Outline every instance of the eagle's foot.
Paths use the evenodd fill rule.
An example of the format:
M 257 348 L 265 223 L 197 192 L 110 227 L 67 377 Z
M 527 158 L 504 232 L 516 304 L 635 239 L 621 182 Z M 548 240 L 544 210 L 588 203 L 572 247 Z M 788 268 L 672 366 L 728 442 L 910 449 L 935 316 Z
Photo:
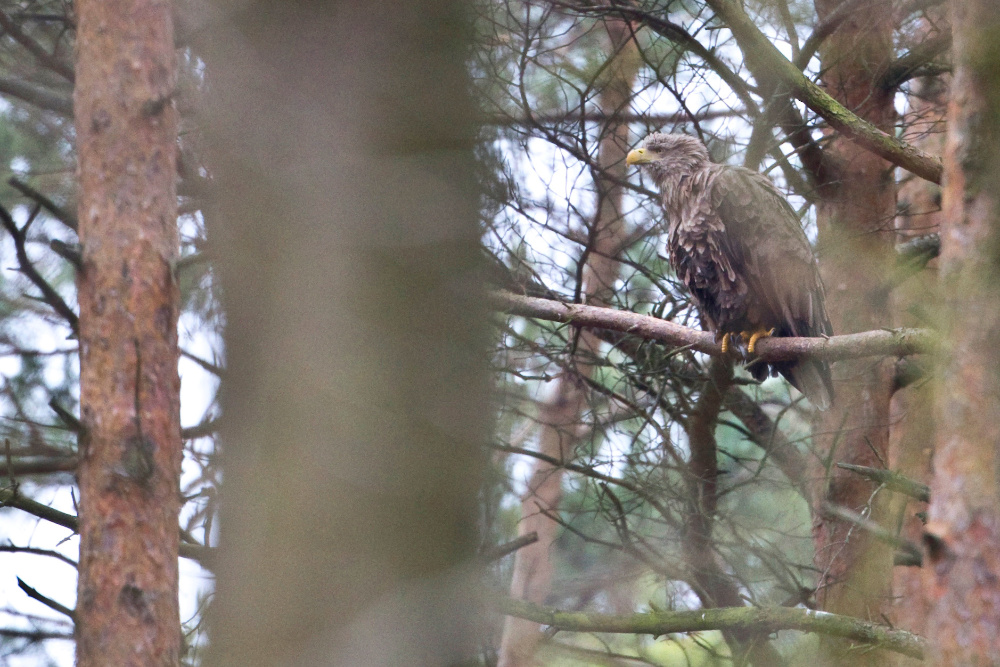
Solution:
M 730 340 L 732 334 L 728 333 L 724 333 L 722 337 L 721 344 L 721 351 L 723 355 L 728 354 L 730 347 Z
M 756 344 L 760 339 L 772 336 L 776 328 L 772 328 L 768 330 L 762 328 L 754 332 L 745 331 L 740 334 L 741 338 L 747 341 L 747 350 L 748 354 L 754 354 Z

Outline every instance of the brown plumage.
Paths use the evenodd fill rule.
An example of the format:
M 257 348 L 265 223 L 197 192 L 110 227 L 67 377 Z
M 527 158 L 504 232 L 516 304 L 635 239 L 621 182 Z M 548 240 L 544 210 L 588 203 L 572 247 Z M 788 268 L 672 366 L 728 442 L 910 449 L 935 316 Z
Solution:
M 767 177 L 744 168 L 713 164 L 703 143 L 687 135 L 655 133 L 646 138 L 641 147 L 628 153 L 627 164 L 640 164 L 658 184 L 667 221 L 669 257 L 675 272 L 691 291 L 705 327 L 727 342 L 756 333 L 760 336 L 773 329 L 773 336 L 810 336 L 833 335 L 825 308 L 824 291 L 813 251 L 792 208 Z M 820 409 L 826 409 L 834 399 L 829 366 L 823 361 L 808 358 L 795 361 L 751 364 L 748 369 L 758 381 L 778 372 Z M 752 354 L 756 336 L 748 347 Z

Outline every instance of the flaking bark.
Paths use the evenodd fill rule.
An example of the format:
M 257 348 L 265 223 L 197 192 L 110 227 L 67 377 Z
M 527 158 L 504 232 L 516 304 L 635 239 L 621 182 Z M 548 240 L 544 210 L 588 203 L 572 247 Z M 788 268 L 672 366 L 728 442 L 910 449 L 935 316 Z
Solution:
M 1000 665 L 1000 512 L 997 501 L 1000 490 L 1000 354 L 1000 314 L 995 303 L 1000 286 L 1000 135 L 1000 46 L 995 38 L 1000 27 L 1000 6 L 993 0 L 957 0 L 951 4 L 956 64 L 948 110 L 940 265 L 942 305 L 941 322 L 947 334 L 936 395 L 937 428 L 923 579 L 923 591 L 930 610 L 926 627 L 933 644 L 931 659 L 934 665 Z
M 179 665 L 181 640 L 177 597 L 179 484 L 181 457 L 177 331 L 179 296 L 172 269 L 179 249 L 175 197 L 177 116 L 171 100 L 176 80 L 171 3 L 160 0 L 81 0 L 76 3 L 77 35 L 75 110 L 80 194 L 78 210 L 83 269 L 79 272 L 81 400 L 82 433 L 78 477 L 80 492 L 80 572 L 76 614 L 77 664 L 82 667 Z

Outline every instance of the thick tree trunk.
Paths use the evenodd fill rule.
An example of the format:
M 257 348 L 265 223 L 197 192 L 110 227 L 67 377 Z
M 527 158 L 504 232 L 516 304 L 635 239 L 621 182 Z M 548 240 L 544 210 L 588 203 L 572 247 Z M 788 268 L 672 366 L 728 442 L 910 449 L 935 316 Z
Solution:
M 75 6 L 77 26 L 76 88 L 74 101 L 80 188 L 78 210 L 82 263 L 79 279 L 82 437 L 78 473 L 80 493 L 80 557 L 78 602 L 76 610 L 77 664 L 84 667 L 178 665 L 181 641 L 177 595 L 179 484 L 181 461 L 177 328 L 179 298 L 173 270 L 179 247 L 175 197 L 177 117 L 172 101 L 175 83 L 175 55 L 170 3 L 159 0 L 78 0 Z
M 227 379 L 223 387 L 225 479 L 217 594 L 212 613 L 212 649 L 206 665 L 341 665 L 345 667 L 454 664 L 470 658 L 480 642 L 473 567 L 482 466 L 490 409 L 486 399 L 487 313 L 481 289 L 473 115 L 468 82 L 466 3 L 455 0 L 281 2 L 213 3 L 230 19 L 201 33 L 215 106 L 207 111 L 221 206 L 207 220 L 216 246 L 226 314 Z
M 605 306 L 621 267 L 616 258 L 625 235 L 621 212 L 622 188 L 616 183 L 626 179 L 625 158 L 628 146 L 628 125 L 613 118 L 608 124 L 600 144 L 599 165 L 602 176 L 598 177 L 598 212 L 591 229 L 591 241 L 583 278 L 583 289 L 588 305 Z M 516 552 L 511 587 L 512 597 L 542 604 L 551 591 L 552 565 L 550 554 L 561 527 L 549 516 L 558 512 L 562 494 L 563 469 L 539 460 L 534 463 L 527 490 L 522 499 L 522 518 L 519 524 L 519 536 L 535 532 L 540 539 Z M 540 425 L 539 452 L 557 460 L 572 461 L 578 432 L 583 426 L 579 420 L 590 396 L 584 380 L 594 372 L 588 359 L 599 356 L 601 339 L 590 330 L 580 330 L 574 369 L 558 379 L 551 398 L 540 406 L 538 418 Z M 611 117 L 625 109 L 631 97 L 631 90 L 640 62 L 628 24 L 620 20 L 607 20 L 613 62 L 607 72 L 608 79 L 599 99 L 602 112 Z M 534 655 L 543 636 L 537 623 L 509 616 L 505 622 L 498 664 L 502 667 L 529 667 L 535 664 Z
M 924 591 L 931 610 L 926 628 L 934 644 L 931 659 L 934 665 L 1000 665 L 1000 451 L 1000 309 L 996 308 L 1000 285 L 1000 46 L 996 38 L 1000 27 L 1000 5 L 993 0 L 956 0 L 952 4 L 955 68 L 948 114 L 949 124 L 945 154 L 944 213 L 940 266 L 943 303 L 941 322 L 945 334 L 936 413 L 938 422 L 924 573 Z
M 817 511 L 814 527 L 817 566 L 821 573 L 817 598 L 824 610 L 877 620 L 888 599 L 892 560 L 890 550 L 853 525 L 827 516 L 820 509 L 826 501 L 860 513 L 871 507 L 875 520 L 882 519 L 882 496 L 874 497 L 871 483 L 854 474 L 832 466 L 838 461 L 882 468 L 887 460 L 892 363 L 863 359 L 837 362 L 834 367 L 836 398 L 834 407 L 818 418 L 815 438 L 823 468 L 816 477 L 825 481 L 815 496 Z M 825 152 L 831 176 L 821 189 L 821 200 L 817 208 L 822 272 L 828 294 L 828 306 L 835 333 L 840 334 L 876 329 L 892 324 L 886 281 L 894 239 L 895 192 L 892 165 L 841 137 L 834 137 Z M 876 81 L 892 57 L 892 3 L 873 0 L 863 2 L 826 42 L 822 51 L 823 81 L 829 93 L 865 119 L 892 133 L 894 114 L 892 94 L 878 87 Z M 820 21 L 839 5 L 839 0 L 815 0 Z

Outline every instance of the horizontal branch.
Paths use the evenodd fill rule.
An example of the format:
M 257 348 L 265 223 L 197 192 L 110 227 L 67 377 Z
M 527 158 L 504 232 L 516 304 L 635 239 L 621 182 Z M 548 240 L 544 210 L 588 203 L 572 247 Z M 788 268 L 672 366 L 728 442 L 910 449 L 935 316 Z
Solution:
M 696 330 L 650 316 L 615 309 L 565 303 L 557 301 L 517 295 L 503 291 L 493 291 L 488 298 L 495 309 L 511 314 L 570 324 L 580 327 L 613 330 L 678 347 L 686 347 L 711 355 L 722 355 L 721 347 L 712 333 Z M 934 347 L 934 337 L 928 330 L 912 329 L 879 330 L 821 338 L 768 338 L 757 341 L 755 357 L 767 362 L 791 360 L 804 356 L 830 361 L 871 356 L 902 356 L 930 352 Z
M 17 459 L 12 462 L 0 462 L 0 478 L 11 476 L 16 477 L 32 475 L 40 475 L 75 471 L 79 462 L 75 456 L 59 456 L 57 457 L 33 458 L 25 460 Z
M 71 94 L 66 94 L 17 79 L 8 77 L 0 77 L 0 93 L 29 103 L 42 109 L 52 111 L 67 117 L 72 117 L 74 112 Z
M 793 96 L 827 121 L 829 125 L 861 146 L 888 161 L 920 177 L 935 183 L 940 183 L 943 169 L 941 160 L 927 154 L 899 139 L 886 133 L 851 112 L 809 79 L 791 62 L 780 53 L 774 45 L 757 27 L 735 0 L 707 0 L 708 4 L 731 31 L 746 59 L 748 65 L 757 80 L 773 78 L 787 86 Z
M 568 631 L 662 635 L 673 633 L 700 632 L 714 630 L 772 632 L 783 630 L 797 630 L 842 638 L 868 644 L 922 660 L 925 650 L 925 641 L 917 635 L 864 621 L 852 617 L 807 609 L 783 607 L 736 607 L 683 611 L 664 611 L 619 615 L 579 612 L 565 612 L 543 607 L 524 601 L 503 597 L 497 603 L 504 614 L 546 625 L 554 629 Z
M 74 532 L 78 532 L 78 517 L 60 511 L 26 497 L 15 490 L 0 488 L 0 507 L 12 507 L 69 529 Z M 205 546 L 180 543 L 180 556 L 197 561 L 207 567 L 211 567 L 211 560 L 214 554 L 214 548 Z
M 818 50 L 821 43 L 828 37 L 848 18 L 854 14 L 860 4 L 867 0 L 844 0 L 817 25 L 816 25 L 812 33 L 803 44 L 798 55 L 794 58 L 793 62 L 800 71 L 805 69 Z
M 590 110 L 583 112 L 577 109 L 551 113 L 534 113 L 529 116 L 517 116 L 504 113 L 499 113 L 485 116 L 480 120 L 484 124 L 505 127 L 528 125 L 548 125 L 566 123 L 606 123 L 612 120 L 625 123 L 641 123 L 653 127 L 659 127 L 688 122 L 692 117 L 699 121 L 723 118 L 742 117 L 746 112 L 742 109 L 710 109 L 692 114 L 682 113 L 608 113 L 598 110 Z
M 22 639 L 31 642 L 38 642 L 53 639 L 61 639 L 70 641 L 74 640 L 74 635 L 69 632 L 58 632 L 38 630 L 25 630 L 6 628 L 0 628 L 0 637 L 14 639 Z

